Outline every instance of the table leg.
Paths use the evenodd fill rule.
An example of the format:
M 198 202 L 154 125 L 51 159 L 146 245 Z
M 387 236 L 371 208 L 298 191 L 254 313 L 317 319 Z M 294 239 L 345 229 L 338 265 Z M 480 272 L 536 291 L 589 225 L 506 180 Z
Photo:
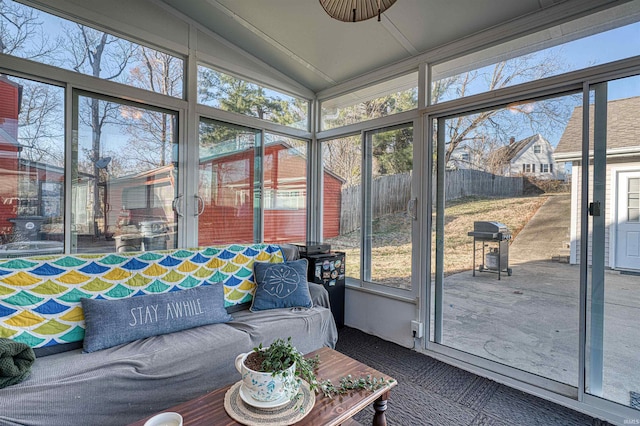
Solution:
M 374 401 L 373 405 L 375 412 L 373 419 L 372 426 L 386 426 L 387 424 L 385 414 L 387 407 L 387 400 L 389 396 L 389 392 L 387 392 Z

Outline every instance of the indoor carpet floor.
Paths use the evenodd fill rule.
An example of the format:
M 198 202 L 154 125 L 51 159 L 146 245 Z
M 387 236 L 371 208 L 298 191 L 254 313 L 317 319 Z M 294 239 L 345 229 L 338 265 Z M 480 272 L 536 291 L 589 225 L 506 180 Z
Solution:
M 428 426 L 499 426 L 530 425 L 549 426 L 556 425 L 569 426 L 578 425 L 605 426 L 609 423 L 572 410 L 454 367 L 427 356 L 348 327 L 340 328 L 336 350 L 345 354 L 395 378 L 399 383 L 391 392 L 386 414 L 388 426 L 407 426 L 411 425 Z M 361 424 L 370 424 L 373 414 L 373 408 L 369 406 L 354 418 Z

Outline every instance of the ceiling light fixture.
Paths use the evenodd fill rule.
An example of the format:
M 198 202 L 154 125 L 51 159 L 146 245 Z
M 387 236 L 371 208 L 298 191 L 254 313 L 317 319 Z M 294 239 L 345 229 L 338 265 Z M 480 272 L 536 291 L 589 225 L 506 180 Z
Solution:
M 356 22 L 370 19 L 377 16 L 379 22 L 381 19 L 381 14 L 394 4 L 397 0 L 318 0 L 328 15 L 335 19 L 345 22 Z

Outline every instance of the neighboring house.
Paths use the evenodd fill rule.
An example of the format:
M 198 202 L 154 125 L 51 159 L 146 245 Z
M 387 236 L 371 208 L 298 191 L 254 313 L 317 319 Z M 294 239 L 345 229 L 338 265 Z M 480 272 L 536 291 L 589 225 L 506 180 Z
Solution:
M 0 170 L 2 174 L 2 182 L 0 182 L 0 234 L 5 235 L 13 233 L 13 224 L 9 221 L 15 218 L 18 212 L 18 206 L 19 202 L 18 195 L 19 176 L 20 174 L 18 165 L 20 152 L 22 148 L 18 141 L 18 118 L 22 93 L 22 87 L 5 76 L 0 74 Z
M 484 170 L 484 158 L 469 146 L 462 146 L 453 151 L 450 159 L 447 165 L 447 169 L 452 170 L 467 170 L 471 169 L 476 170 Z
M 519 176 L 524 175 L 533 177 L 539 179 L 564 179 L 564 173 L 558 169 L 557 165 L 553 157 L 553 148 L 550 143 L 539 134 L 537 134 L 517 142 L 516 143 L 515 138 L 511 138 L 509 145 L 500 148 L 489 154 L 486 167 L 489 172 L 499 175 L 508 176 Z
M 640 271 L 640 128 L 637 115 L 640 110 L 640 97 L 625 99 L 607 102 L 607 135 L 605 188 L 606 198 L 602 209 L 607 230 L 605 234 L 605 266 L 616 269 Z M 554 154 L 556 161 L 571 162 L 572 166 L 570 250 L 570 263 L 580 263 L 580 208 L 582 200 L 581 185 L 582 174 L 581 147 L 582 143 L 583 107 L 576 107 L 559 142 Z M 592 104 L 589 113 L 589 140 L 593 140 L 594 111 Z M 593 176 L 593 167 L 589 166 L 589 176 Z M 591 247 L 591 238 L 589 238 L 589 252 Z M 592 149 L 589 158 L 593 159 Z M 589 202 L 593 199 L 589 193 Z

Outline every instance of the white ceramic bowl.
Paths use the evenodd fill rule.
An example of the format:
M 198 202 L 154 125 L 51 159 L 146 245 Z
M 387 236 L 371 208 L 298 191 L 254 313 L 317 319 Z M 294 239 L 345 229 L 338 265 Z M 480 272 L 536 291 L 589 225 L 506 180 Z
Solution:
M 151 418 L 145 422 L 144 426 L 183 426 L 183 419 L 181 415 L 177 413 L 173 412 L 166 412 L 155 415 Z

